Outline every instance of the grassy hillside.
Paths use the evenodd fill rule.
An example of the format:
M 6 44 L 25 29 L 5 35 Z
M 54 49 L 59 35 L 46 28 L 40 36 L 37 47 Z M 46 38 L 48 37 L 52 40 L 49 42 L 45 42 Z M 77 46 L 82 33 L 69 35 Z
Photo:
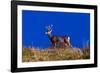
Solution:
M 25 62 L 30 62 L 45 61 L 49 61 L 64 60 L 70 60 L 85 59 L 89 59 L 90 57 L 90 49 L 88 48 L 82 49 L 82 50 L 78 48 L 54 48 L 56 49 L 52 48 L 49 48 L 44 50 L 40 50 L 33 48 L 23 48 L 22 51 L 22 61 Z

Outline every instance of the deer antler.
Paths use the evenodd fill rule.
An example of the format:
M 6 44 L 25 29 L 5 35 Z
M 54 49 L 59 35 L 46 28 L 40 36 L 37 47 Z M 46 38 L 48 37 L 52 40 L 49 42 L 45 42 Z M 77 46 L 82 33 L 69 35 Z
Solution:
M 51 30 L 53 26 L 52 24 L 48 26 L 46 26 L 46 29 Z

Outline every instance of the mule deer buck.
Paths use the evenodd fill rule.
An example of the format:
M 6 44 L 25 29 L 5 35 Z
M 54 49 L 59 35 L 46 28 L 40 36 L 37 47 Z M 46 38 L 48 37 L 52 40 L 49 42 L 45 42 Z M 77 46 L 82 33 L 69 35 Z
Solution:
M 70 43 L 70 37 L 68 36 L 56 36 L 52 35 L 52 26 L 54 25 L 50 25 L 46 27 L 47 31 L 44 33 L 49 36 L 47 37 L 49 38 L 51 42 L 55 49 L 57 46 L 57 45 L 62 45 L 66 47 L 72 48 L 72 47 Z M 61 47 L 62 46 L 60 46 L 60 47 Z

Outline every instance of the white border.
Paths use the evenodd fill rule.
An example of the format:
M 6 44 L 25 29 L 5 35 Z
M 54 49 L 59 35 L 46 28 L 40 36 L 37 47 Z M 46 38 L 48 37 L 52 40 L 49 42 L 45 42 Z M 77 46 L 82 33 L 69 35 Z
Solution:
M 17 20 L 18 24 L 17 33 L 18 31 L 17 35 L 18 39 L 17 47 L 18 46 L 17 50 L 18 48 L 17 54 L 18 68 L 33 67 L 49 66 L 66 65 L 71 65 L 86 64 L 93 64 L 94 62 L 94 10 L 90 9 L 83 9 L 69 8 L 65 8 L 51 7 L 46 7 L 40 6 L 42 7 L 38 6 L 24 6 L 26 5 L 22 6 L 24 5 L 19 5 L 18 8 L 18 13 L 17 11 L 18 19 L 17 18 L 18 22 Z M 90 49 L 91 47 L 90 54 L 90 59 L 86 60 L 77 60 L 63 61 L 51 61 L 47 62 L 49 61 L 43 62 L 33 62 L 23 63 L 22 60 L 22 10 L 32 10 L 43 11 L 47 11 L 62 12 L 70 12 L 85 13 L 90 13 L 90 33 L 91 31 L 90 37 L 90 41 L 91 39 L 90 44 Z

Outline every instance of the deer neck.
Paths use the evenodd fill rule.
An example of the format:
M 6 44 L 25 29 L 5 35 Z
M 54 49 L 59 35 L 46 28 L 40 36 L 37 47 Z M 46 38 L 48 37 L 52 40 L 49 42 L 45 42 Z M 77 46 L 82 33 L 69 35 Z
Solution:
M 47 37 L 52 38 L 52 35 L 50 34 L 47 35 L 49 36 Z

